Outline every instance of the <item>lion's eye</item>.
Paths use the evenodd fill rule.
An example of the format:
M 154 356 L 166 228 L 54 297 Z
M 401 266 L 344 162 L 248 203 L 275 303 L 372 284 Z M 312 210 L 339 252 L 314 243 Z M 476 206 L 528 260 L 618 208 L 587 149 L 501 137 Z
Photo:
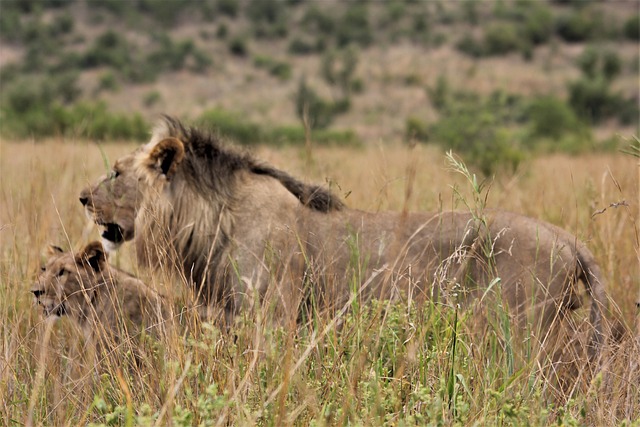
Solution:
M 120 174 L 120 172 L 116 170 L 112 170 L 111 174 L 110 175 L 110 179 L 116 179 Z
M 39 269 L 43 272 L 47 271 L 46 270 L 46 267 L 44 266 L 43 266 Z
M 57 276 L 60 277 L 65 273 L 65 269 L 62 269 L 58 272 Z

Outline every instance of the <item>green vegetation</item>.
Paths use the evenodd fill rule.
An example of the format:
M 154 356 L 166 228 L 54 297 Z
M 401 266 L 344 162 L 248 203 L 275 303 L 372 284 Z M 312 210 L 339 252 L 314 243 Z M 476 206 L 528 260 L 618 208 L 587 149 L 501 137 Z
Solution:
M 246 145 L 264 144 L 283 145 L 303 145 L 307 138 L 304 126 L 280 126 L 272 127 L 262 126 L 248 121 L 237 114 L 230 113 L 219 109 L 205 111 L 196 121 L 202 127 L 211 129 L 218 133 L 224 138 L 228 138 L 234 142 Z M 353 132 L 349 131 L 325 130 L 312 130 L 310 137 L 316 143 L 324 145 L 358 145 L 359 141 Z
M 623 15 L 615 6 L 589 0 L 460 2 L 397 0 L 382 2 L 353 1 L 328 3 L 299 0 L 244 1 L 240 0 L 165 1 L 143 0 L 3 0 L 0 22 L 0 40 L 9 52 L 0 73 L 0 134 L 17 138 L 59 135 L 129 138 L 143 138 L 140 128 L 153 120 L 160 106 L 171 105 L 171 90 L 159 90 L 155 85 L 171 86 L 178 81 L 228 78 L 236 88 L 258 82 L 247 94 L 238 89 L 238 100 L 260 92 L 259 85 L 278 85 L 280 99 L 291 103 L 282 124 L 298 119 L 299 127 L 288 127 L 278 123 L 252 123 L 216 108 L 218 89 L 190 95 L 192 110 L 166 113 L 195 117 L 214 114 L 221 132 L 242 143 L 292 143 L 305 140 L 304 127 L 312 129 L 313 139 L 343 141 L 359 139 L 349 127 L 361 131 L 366 123 L 388 123 L 380 116 L 396 109 L 385 105 L 384 94 L 429 85 L 427 114 L 422 118 L 407 107 L 384 131 L 384 138 L 399 140 L 406 136 L 458 151 L 468 163 L 488 174 L 512 170 L 531 153 L 550 151 L 578 152 L 595 148 L 615 148 L 615 131 L 638 128 L 637 86 L 630 77 L 638 72 L 637 58 L 616 47 L 636 44 L 640 38 L 638 11 Z M 473 58 L 473 65 L 462 65 L 458 71 L 474 82 L 486 74 L 484 61 L 504 67 L 525 59 L 533 70 L 557 73 L 553 90 L 536 83 L 533 94 L 498 74 L 481 95 L 459 78 L 433 84 L 433 70 L 383 62 L 392 60 L 379 51 L 418 47 L 425 58 L 447 45 Z M 142 111 L 132 112 L 124 99 L 132 87 L 142 94 Z M 115 123 L 101 130 L 91 130 L 90 120 Z M 609 127 L 607 136 L 595 141 L 595 127 Z M 251 103 L 242 102 L 228 109 L 235 112 Z M 338 123 L 347 130 L 337 132 L 331 128 Z M 580 70 L 580 77 L 568 77 L 573 69 Z M 176 96 L 183 97 L 181 88 L 175 88 Z M 271 100 L 260 100 L 261 109 Z M 228 75 L 242 69 L 242 76 Z M 555 92 L 559 79 L 562 90 Z M 104 112 L 104 120 L 95 119 Z

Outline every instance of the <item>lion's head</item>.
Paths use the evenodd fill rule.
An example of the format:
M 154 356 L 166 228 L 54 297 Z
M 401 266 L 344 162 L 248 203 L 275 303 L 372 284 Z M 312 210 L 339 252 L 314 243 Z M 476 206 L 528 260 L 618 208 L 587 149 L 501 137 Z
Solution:
M 42 307 L 45 317 L 59 317 L 67 315 L 79 321 L 87 318 L 93 297 L 101 281 L 100 278 L 107 265 L 107 256 L 100 242 L 92 242 L 76 254 L 65 252 L 57 246 L 49 247 L 49 257 L 31 290 L 38 305 Z
M 169 117 L 164 117 L 155 128 L 150 142 L 116 161 L 110 173 L 100 178 L 97 183 L 82 190 L 79 200 L 85 208 L 87 215 L 98 225 L 104 228 L 102 233 L 103 243 L 108 250 L 117 249 L 121 244 L 135 237 L 135 221 L 144 197 L 161 190 L 181 168 L 186 180 L 190 181 L 197 190 L 201 190 L 206 198 L 210 198 L 212 188 L 220 194 L 229 192 L 229 177 L 243 170 L 256 175 L 273 177 L 305 206 L 314 211 L 325 213 L 342 210 L 345 206 L 339 198 L 329 190 L 320 186 L 304 183 L 282 171 L 256 160 L 252 156 L 224 145 L 215 135 L 190 127 L 183 126 L 180 122 Z
M 116 161 L 111 172 L 105 176 L 101 177 L 95 185 L 83 189 L 79 199 L 85 208 L 86 213 L 95 223 L 104 228 L 101 236 L 107 249 L 115 249 L 124 242 L 130 240 L 134 237 L 134 223 L 138 208 L 142 197 L 138 183 L 138 179 L 133 172 L 134 152 L 121 158 Z

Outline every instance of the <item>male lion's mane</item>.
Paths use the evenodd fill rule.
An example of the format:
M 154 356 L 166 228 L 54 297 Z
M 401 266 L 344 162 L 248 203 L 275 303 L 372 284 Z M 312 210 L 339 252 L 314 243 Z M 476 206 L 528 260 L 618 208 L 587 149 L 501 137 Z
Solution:
M 256 160 L 249 154 L 224 145 L 213 133 L 185 126 L 177 120 L 166 115 L 154 131 L 149 147 L 165 139 L 174 137 L 184 145 L 184 157 L 163 196 L 148 200 L 136 220 L 136 245 L 139 260 L 144 264 L 156 267 L 168 265 L 182 272 L 184 281 L 191 283 L 206 301 L 220 303 L 232 311 L 232 298 L 229 298 L 231 267 L 227 261 L 239 204 L 238 193 L 242 172 L 273 178 L 298 200 L 305 209 L 323 214 L 343 210 L 345 206 L 334 193 L 323 187 L 304 183 L 282 171 Z
M 285 172 L 257 160 L 248 153 L 239 151 L 226 146 L 211 132 L 207 132 L 195 127 L 184 126 L 181 122 L 174 118 L 164 115 L 163 120 L 154 132 L 155 139 L 160 137 L 164 138 L 171 137 L 176 138 L 182 142 L 185 148 L 184 175 L 194 189 L 198 190 L 204 197 L 214 194 L 227 193 L 229 189 L 229 180 L 238 171 L 244 169 L 256 174 L 270 176 L 276 179 L 304 205 L 313 210 L 321 212 L 327 212 L 341 210 L 345 207 L 342 201 L 334 194 L 326 188 L 316 185 L 303 183 Z

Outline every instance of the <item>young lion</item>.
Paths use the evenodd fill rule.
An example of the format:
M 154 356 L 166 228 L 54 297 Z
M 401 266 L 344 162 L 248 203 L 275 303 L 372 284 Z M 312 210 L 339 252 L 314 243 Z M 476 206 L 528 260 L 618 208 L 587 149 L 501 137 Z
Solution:
M 87 338 L 95 339 L 102 344 L 107 340 L 112 343 L 120 342 L 120 335 L 124 330 L 129 335 L 140 333 L 144 330 L 156 334 L 167 326 L 170 317 L 164 298 L 135 277 L 110 265 L 105 250 L 100 242 L 91 242 L 78 253 L 66 252 L 55 246 L 50 247 L 50 256 L 32 288 L 37 304 L 42 307 L 45 316 L 50 317 L 68 316 L 79 324 Z

